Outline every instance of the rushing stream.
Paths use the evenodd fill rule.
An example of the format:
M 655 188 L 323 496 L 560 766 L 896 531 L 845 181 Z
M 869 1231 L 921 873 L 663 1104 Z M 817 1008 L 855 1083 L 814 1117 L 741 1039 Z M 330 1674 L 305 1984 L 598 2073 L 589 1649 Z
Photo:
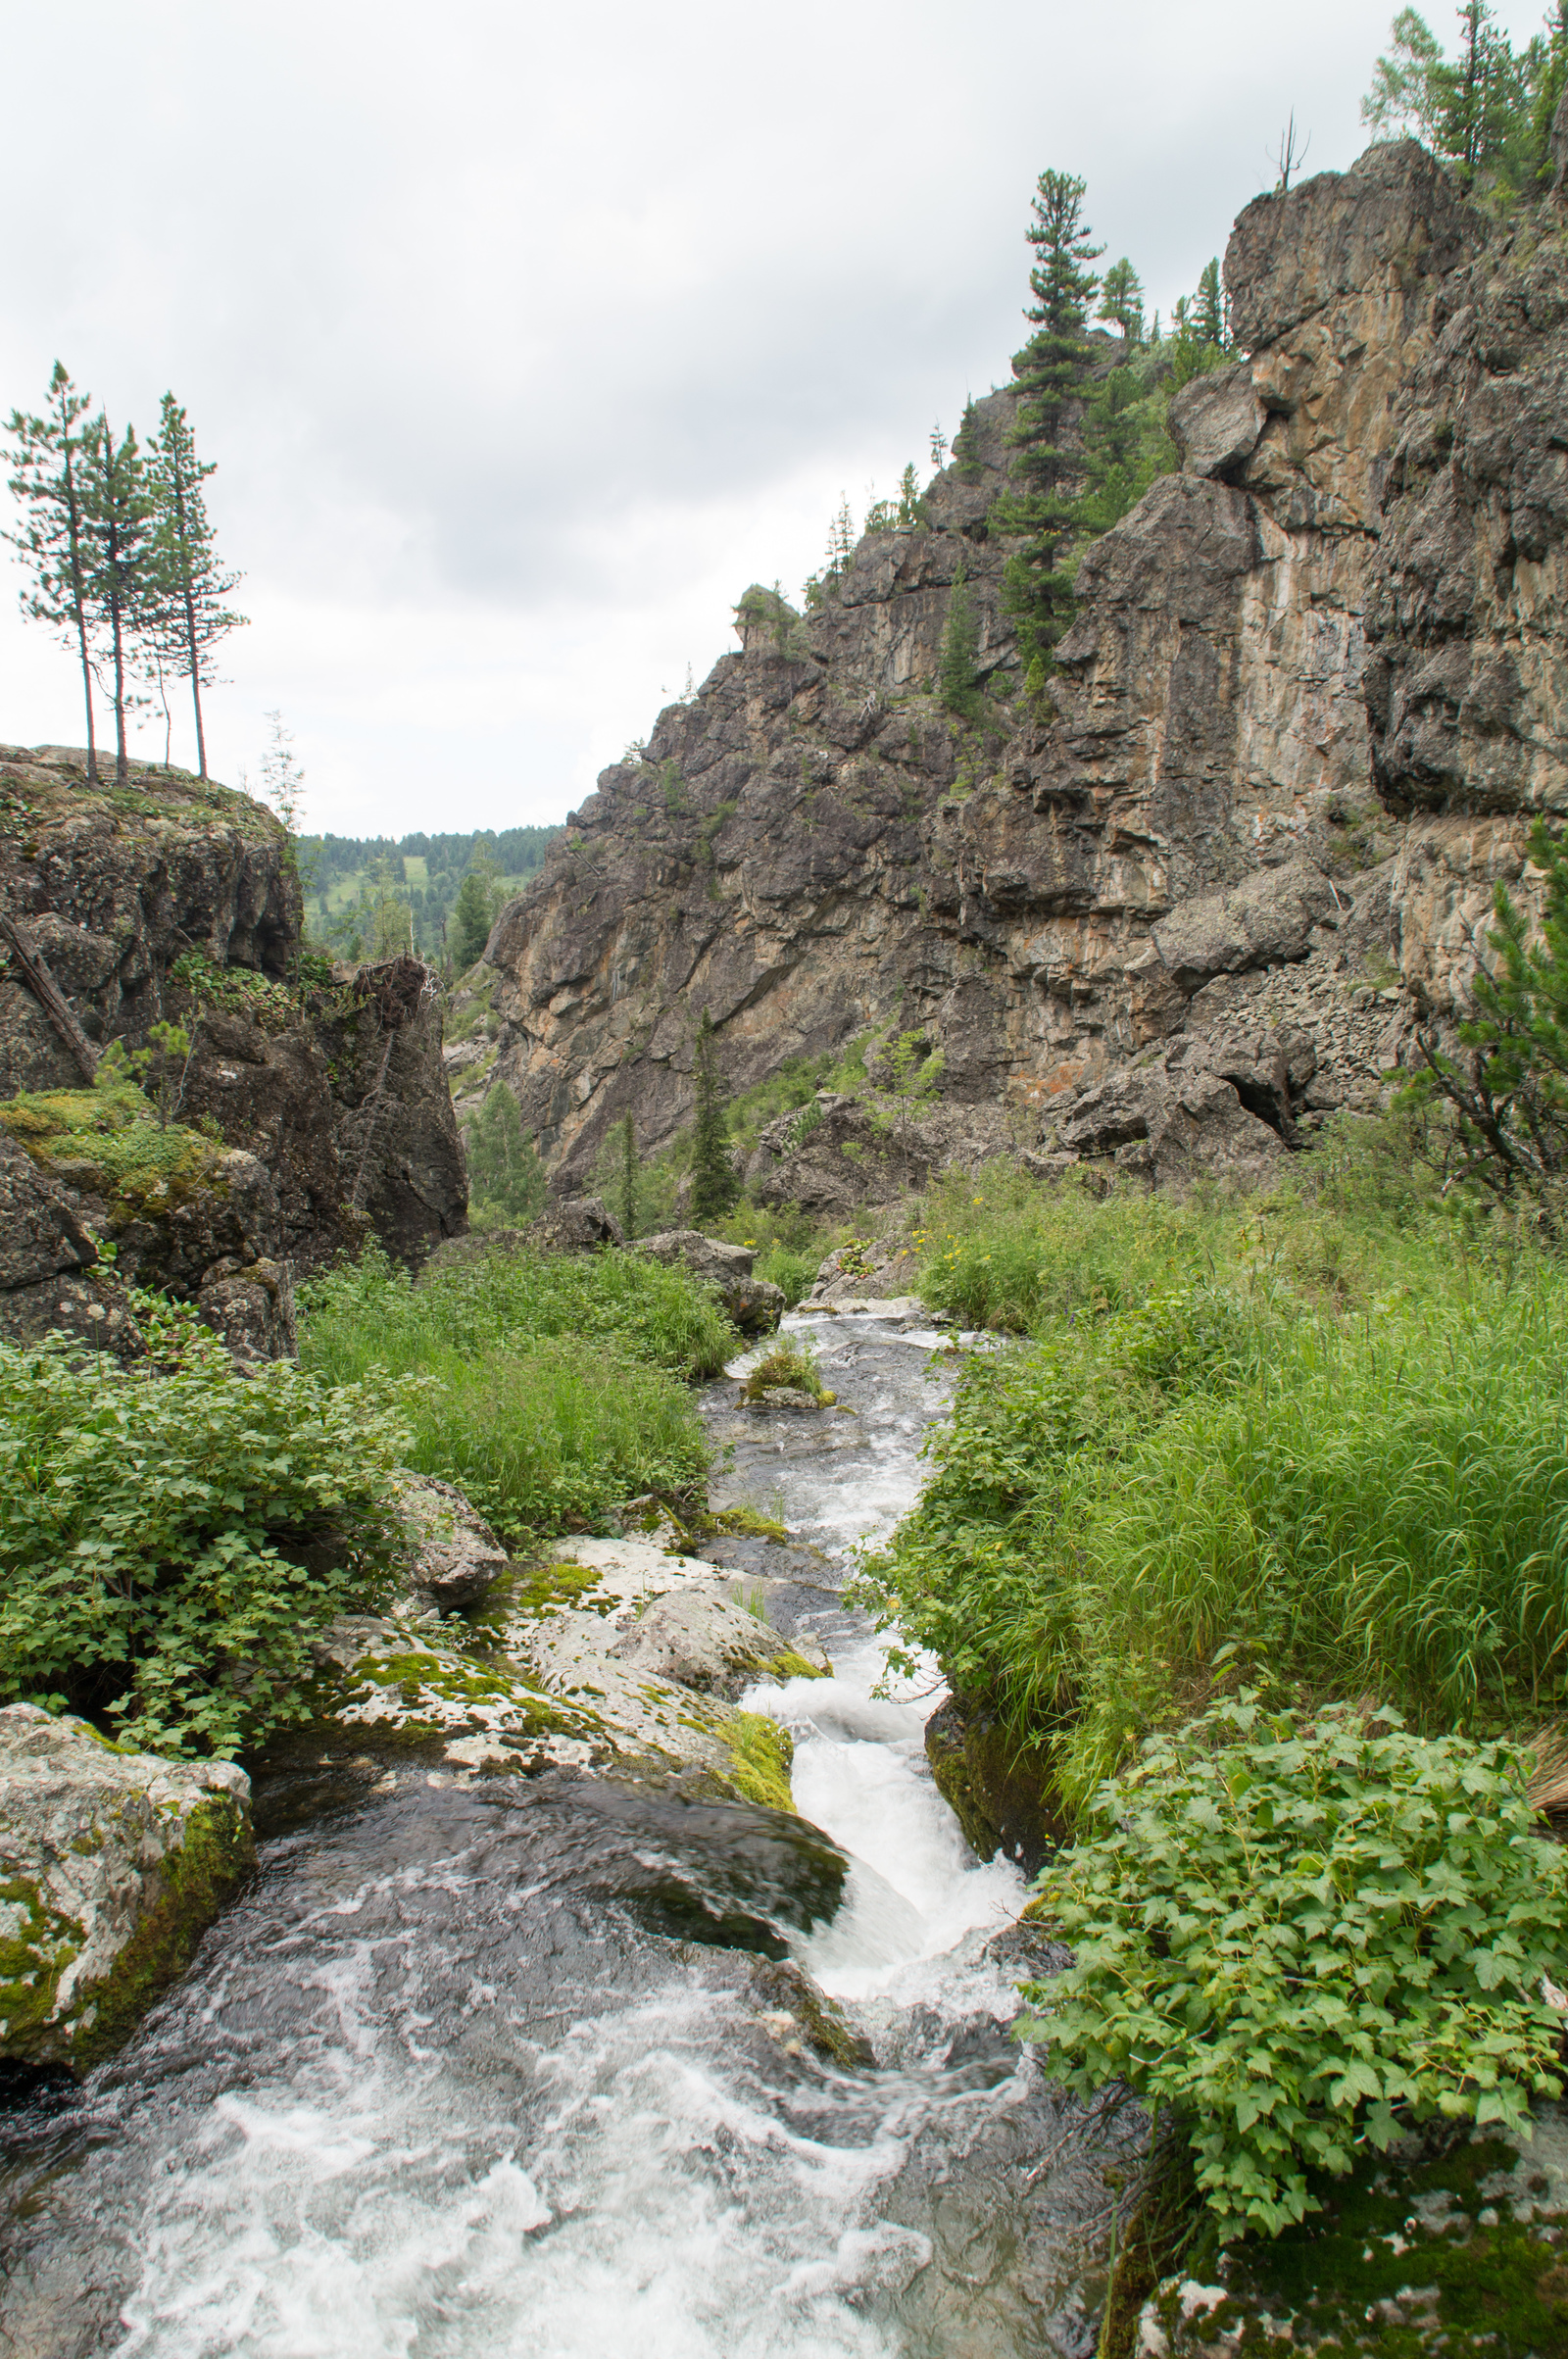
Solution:
M 1023 1885 L 1006 1862 L 976 1862 L 929 1778 L 920 1737 L 934 1683 L 880 1697 L 881 1648 L 836 1595 L 843 1551 L 904 1511 L 917 1488 L 919 1440 L 946 1390 L 928 1357 L 939 1338 L 882 1318 L 813 1322 L 826 1377 L 855 1414 L 739 1416 L 732 1384 L 712 1387 L 704 1406 L 734 1453 L 715 1495 L 753 1499 L 815 1548 L 785 1606 L 827 1645 L 837 1675 L 753 1696 L 793 1729 L 798 1808 L 834 1843 L 744 1806 L 682 1803 L 623 1786 L 552 1778 L 463 1786 L 407 1778 L 290 1810 L 259 1794 L 264 1873 L 208 1937 L 191 1972 L 86 2089 L 11 2116 L 0 2143 L 7 2192 L 0 2351 L 8 2359 L 144 2353 L 163 2359 L 1006 2359 L 1037 2353 L 1086 2359 L 1098 2291 L 1082 2256 L 1109 2202 L 1103 2174 L 1133 2124 L 1102 2126 L 1055 2094 L 1008 2034 Z M 798 1965 L 843 2003 L 876 2062 L 840 2066 L 800 2039 Z

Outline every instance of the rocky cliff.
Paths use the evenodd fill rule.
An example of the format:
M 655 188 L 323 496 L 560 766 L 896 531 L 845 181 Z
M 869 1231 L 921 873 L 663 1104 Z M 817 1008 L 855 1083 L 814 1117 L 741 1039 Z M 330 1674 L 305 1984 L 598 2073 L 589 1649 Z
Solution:
M 466 1168 L 440 1055 L 440 1014 L 431 972 L 409 958 L 328 976 L 318 960 L 302 972 L 300 888 L 278 821 L 250 798 L 173 771 L 135 770 L 126 782 L 89 786 L 83 757 L 68 750 L 0 748 L 0 1332 L 28 1338 L 53 1324 L 135 1348 L 121 1282 L 128 1278 L 197 1302 L 235 1344 L 266 1354 L 288 1343 L 288 1277 L 373 1234 L 408 1262 L 466 1226 Z M 147 1049 L 172 1129 L 144 1168 L 127 1168 L 109 1112 L 96 1130 L 79 1109 L 105 1050 L 118 1041 L 130 1056 Z M 160 1057 L 155 1026 L 181 1026 L 189 1051 Z
M 1041 710 L 1025 695 L 998 596 L 1004 554 L 985 520 L 1008 466 L 1009 393 L 982 403 L 978 456 L 937 479 L 926 528 L 867 535 L 821 610 L 796 623 L 749 623 L 693 701 L 662 713 L 642 756 L 608 769 L 534 886 L 505 912 L 488 945 L 503 1024 L 498 1064 L 564 1181 L 584 1170 L 609 1125 L 630 1107 L 650 1148 L 688 1116 L 693 1029 L 706 1008 L 736 1088 L 869 1027 L 924 1025 L 974 1145 L 1010 1141 L 1174 1177 L 1200 1165 L 1261 1171 L 1337 1106 L 1375 1104 L 1422 1021 L 1450 1018 L 1468 990 L 1495 878 L 1520 882 L 1530 817 L 1568 805 L 1562 577 L 1568 271 L 1558 200 L 1497 226 L 1467 206 L 1449 172 L 1406 141 L 1247 208 L 1225 257 L 1238 358 L 1183 389 L 1171 411 L 1183 461 L 1081 563 L 1078 612 Z M 942 710 L 931 693 L 952 585 L 961 563 L 977 613 L 990 720 L 971 727 Z

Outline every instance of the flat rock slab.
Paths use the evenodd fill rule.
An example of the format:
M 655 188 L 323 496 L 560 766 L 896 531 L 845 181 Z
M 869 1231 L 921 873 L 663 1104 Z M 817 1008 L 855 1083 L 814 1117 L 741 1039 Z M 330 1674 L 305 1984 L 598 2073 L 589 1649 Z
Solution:
M 82 1720 L 17 1703 L 0 1711 L 0 2053 L 23 2062 L 84 2070 L 115 2045 L 161 1988 L 185 1966 L 202 1932 L 254 1860 L 249 1778 L 225 1761 L 177 1762 L 118 1749 Z

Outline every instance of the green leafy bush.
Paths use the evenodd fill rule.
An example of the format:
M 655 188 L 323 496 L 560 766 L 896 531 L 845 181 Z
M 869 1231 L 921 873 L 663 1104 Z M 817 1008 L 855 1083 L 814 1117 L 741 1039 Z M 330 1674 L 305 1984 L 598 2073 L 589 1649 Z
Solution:
M 385 1511 L 389 1476 L 406 1443 L 407 1393 L 333 1388 L 285 1361 L 239 1380 L 215 1340 L 184 1337 L 178 1373 L 139 1378 L 82 1368 L 50 1344 L 27 1353 L 0 1345 L 0 1701 L 28 1700 L 107 1718 L 123 1742 L 164 1751 L 231 1754 L 279 1724 L 302 1717 L 310 1635 L 349 1602 L 370 1599 L 401 1540 Z
M 1540 1992 L 1544 1973 L 1559 1972 L 1568 1925 L 1568 1855 L 1535 1834 L 1516 1756 L 1503 1746 L 1411 1736 L 1391 1713 L 1370 1728 L 1345 1706 L 1326 1709 L 1314 1722 L 1266 1712 L 1247 1695 L 1217 1706 L 1176 1738 L 1146 1742 L 1137 1766 L 1095 1796 L 1092 1835 L 1055 1860 L 1043 1878 L 1044 1905 L 1076 1953 L 1075 1966 L 1052 1983 L 1027 1985 L 1023 2037 L 1050 2041 L 1050 2073 L 1085 2094 L 1119 2079 L 1152 2105 L 1173 2107 L 1187 2129 L 1200 2185 L 1227 2239 L 1257 2226 L 1272 2234 L 1315 2207 L 1308 2173 L 1345 2174 L 1364 2142 L 1383 2150 L 1401 2124 L 1446 2116 L 1528 2133 L 1531 2095 L 1557 2095 L 1561 2020 Z
M 493 1253 L 427 1271 L 417 1283 L 373 1248 L 302 1291 L 301 1361 L 329 1382 L 365 1381 L 383 1373 L 428 1376 L 412 1411 L 411 1465 L 458 1483 L 512 1543 L 603 1522 L 626 1497 L 645 1492 L 686 1496 L 702 1484 L 710 1449 L 685 1379 L 716 1373 L 738 1343 L 711 1293 L 685 1271 L 615 1251 L 578 1256 Z

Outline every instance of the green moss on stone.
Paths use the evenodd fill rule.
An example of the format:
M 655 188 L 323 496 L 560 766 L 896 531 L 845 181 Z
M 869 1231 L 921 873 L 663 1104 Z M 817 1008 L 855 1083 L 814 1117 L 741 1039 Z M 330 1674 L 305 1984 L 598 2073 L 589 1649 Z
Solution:
M 764 1805 L 793 1813 L 796 1807 L 790 1783 L 790 1771 L 793 1759 L 793 1741 L 789 1733 L 766 1715 L 744 1712 L 733 1713 L 718 1733 L 731 1756 L 733 1785 L 745 1797 Z
M 186 1819 L 181 1843 L 162 1862 L 156 1898 L 107 1975 L 75 1990 L 66 2016 L 54 2018 L 61 1979 L 86 1940 L 83 1926 L 52 1909 L 35 1887 L 16 1878 L 0 1884 L 0 1899 L 27 1912 L 14 1935 L 0 1941 L 0 2050 L 27 2061 L 66 2061 L 81 2075 L 120 2045 L 157 1996 L 189 1963 L 200 1939 L 256 1861 L 246 1815 L 226 1794 L 196 1803 Z

